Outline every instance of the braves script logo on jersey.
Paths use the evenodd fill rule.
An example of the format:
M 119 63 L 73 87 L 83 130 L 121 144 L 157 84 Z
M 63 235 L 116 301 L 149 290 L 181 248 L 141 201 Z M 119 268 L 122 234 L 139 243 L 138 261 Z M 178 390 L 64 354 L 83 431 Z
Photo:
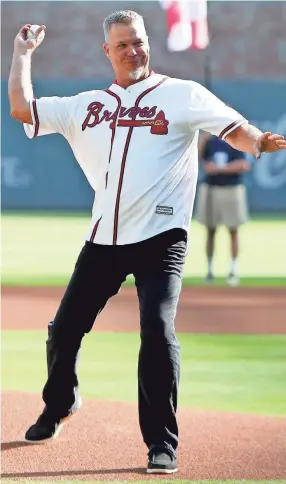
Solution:
M 87 128 L 92 128 L 103 122 L 110 122 L 110 127 L 111 129 L 115 128 L 115 123 L 118 116 L 117 126 L 132 127 L 151 127 L 151 134 L 164 135 L 168 134 L 168 127 L 169 121 L 165 119 L 165 114 L 162 110 L 157 113 L 157 106 L 139 108 L 141 107 L 133 107 L 129 108 L 121 107 L 118 115 L 118 111 L 112 112 L 105 110 L 103 112 L 104 104 L 97 102 L 92 102 L 87 108 L 88 113 L 82 125 L 82 132 Z M 138 116 L 144 119 L 134 119 Z M 129 119 L 121 119 L 123 118 L 131 118 Z

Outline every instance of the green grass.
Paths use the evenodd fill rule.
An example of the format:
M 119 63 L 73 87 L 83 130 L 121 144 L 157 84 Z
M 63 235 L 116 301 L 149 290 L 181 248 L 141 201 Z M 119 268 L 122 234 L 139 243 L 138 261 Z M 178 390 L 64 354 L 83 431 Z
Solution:
M 169 481 L 164 479 L 164 480 L 152 480 L 152 484 L 162 484 L 163 481 L 166 484 L 174 484 L 172 483 L 181 484 L 285 484 L 286 480 L 210 480 L 190 481 L 177 479 L 173 479 Z M 70 483 L 68 484 L 93 484 L 96 482 L 96 484 L 110 484 L 110 481 L 106 482 L 99 481 L 89 481 L 73 480 L 67 481 L 63 480 L 59 481 L 48 481 L 44 480 L 45 484 L 54 484 L 55 482 L 59 482 L 62 484 Z M 28 484 L 42 484 L 44 481 L 37 481 L 28 479 L 30 480 L 21 480 L 20 482 Z M 11 479 L 2 479 L 2 484 L 5 484 L 13 482 L 19 482 Z M 146 480 L 144 481 L 132 481 L 136 484 L 146 484 Z M 116 484 L 125 484 L 125 481 L 116 481 Z M 130 484 L 127 481 L 126 484 Z
M 285 363 L 286 359 L 286 336 L 203 335 L 179 334 L 182 358 L 182 369 L 179 405 L 185 407 L 286 416 L 286 409 Z M 135 333 L 100 333 L 92 332 L 84 339 L 79 369 L 82 396 L 86 397 L 135 402 L 137 398 L 137 359 L 139 344 L 139 335 Z M 46 331 L 2 331 L 2 389 L 40 392 L 46 377 L 45 358 L 45 349 Z
M 5 276 L 2 280 L 2 285 L 12 287 L 16 286 L 29 287 L 45 286 L 52 287 L 61 287 L 66 286 L 69 280 L 69 276 L 36 276 L 19 275 L 15 276 Z M 272 277 L 266 277 L 262 278 L 256 277 L 240 278 L 240 287 L 274 287 L 281 288 L 286 287 L 286 278 Z M 194 286 L 196 287 L 202 285 L 203 279 L 198 277 L 194 278 L 186 276 L 188 277 L 184 277 L 184 286 Z M 216 278 L 211 287 L 224 287 L 226 284 L 225 278 L 219 277 L 221 278 Z M 133 276 L 129 276 L 123 286 L 134 286 L 134 280 Z
M 191 481 L 176 479 L 173 478 L 172 480 L 152 480 L 152 484 L 162 484 L 163 481 L 166 484 L 223 484 L 285 484 L 286 480 L 209 480 Z M 70 483 L 68 484 L 93 484 L 96 482 L 96 484 L 110 484 L 110 481 L 106 482 L 99 481 L 88 481 L 74 480 L 67 481 L 63 480 L 59 481 L 48 481 L 44 480 L 45 484 L 54 484 L 55 482 L 59 482 L 62 484 Z M 20 483 L 33 484 L 42 484 L 44 481 L 37 481 L 28 479 L 30 480 L 21 480 Z M 13 482 L 20 482 L 9 479 L 1 479 L 2 484 L 5 484 Z M 142 481 L 132 481 L 136 484 L 146 484 L 146 480 Z M 129 482 L 120 481 L 116 481 L 116 484 L 129 484 Z
M 76 258 L 84 241 L 84 237 L 89 225 L 89 217 L 84 214 L 47 214 L 37 213 L 28 215 L 8 214 L 3 213 L 2 218 L 2 285 L 66 285 L 72 272 Z M 241 254 L 239 260 L 239 271 L 243 284 L 248 285 L 256 284 L 286 286 L 285 219 L 262 219 L 258 218 L 243 226 L 240 231 L 241 247 Z M 201 283 L 206 271 L 205 254 L 205 229 L 194 220 L 191 227 L 190 242 L 190 252 L 185 266 L 184 277 L 186 283 L 194 284 Z M 224 283 L 224 279 L 229 270 L 229 238 L 227 232 L 223 229 L 219 229 L 217 236 L 217 247 L 214 266 L 219 285 Z M 133 283 L 130 277 L 127 283 Z

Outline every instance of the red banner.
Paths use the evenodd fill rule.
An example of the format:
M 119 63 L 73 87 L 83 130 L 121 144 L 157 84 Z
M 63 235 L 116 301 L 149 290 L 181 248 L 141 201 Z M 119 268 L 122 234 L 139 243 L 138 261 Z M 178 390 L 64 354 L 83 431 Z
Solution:
M 165 9 L 167 22 L 168 33 L 167 46 L 170 51 L 181 51 L 191 49 L 205 49 L 209 42 L 207 18 L 207 0 L 160 0 L 161 6 Z

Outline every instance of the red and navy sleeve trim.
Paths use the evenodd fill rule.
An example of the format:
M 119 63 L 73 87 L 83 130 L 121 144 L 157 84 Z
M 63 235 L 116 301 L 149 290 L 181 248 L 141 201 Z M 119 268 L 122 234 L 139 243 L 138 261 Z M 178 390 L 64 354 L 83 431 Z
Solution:
M 36 101 L 36 99 L 33 99 L 32 104 L 34 119 L 35 124 L 34 129 L 34 136 L 32 137 L 36 137 L 38 135 L 39 129 L 39 120 L 37 108 Z
M 233 131 L 234 129 L 238 127 L 242 124 L 246 122 L 246 120 L 237 120 L 233 122 L 221 131 L 220 135 L 219 133 L 219 138 L 224 139 L 226 135 Z

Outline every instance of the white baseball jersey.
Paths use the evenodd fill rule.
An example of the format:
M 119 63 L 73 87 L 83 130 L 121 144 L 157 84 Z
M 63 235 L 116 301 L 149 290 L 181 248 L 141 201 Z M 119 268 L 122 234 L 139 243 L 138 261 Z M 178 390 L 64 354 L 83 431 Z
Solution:
M 34 125 L 24 125 L 28 137 L 60 132 L 67 139 L 78 162 L 95 192 L 91 223 L 86 238 L 98 244 L 127 244 L 141 241 L 173 228 L 182 228 L 188 231 L 192 214 L 198 174 L 198 155 L 197 150 L 198 134 L 201 129 L 223 138 L 246 120 L 233 109 L 229 107 L 198 83 L 171 78 L 151 72 L 149 77 L 124 89 L 115 82 L 106 90 L 93 90 L 70 97 L 47 97 L 31 101 L 31 111 Z

